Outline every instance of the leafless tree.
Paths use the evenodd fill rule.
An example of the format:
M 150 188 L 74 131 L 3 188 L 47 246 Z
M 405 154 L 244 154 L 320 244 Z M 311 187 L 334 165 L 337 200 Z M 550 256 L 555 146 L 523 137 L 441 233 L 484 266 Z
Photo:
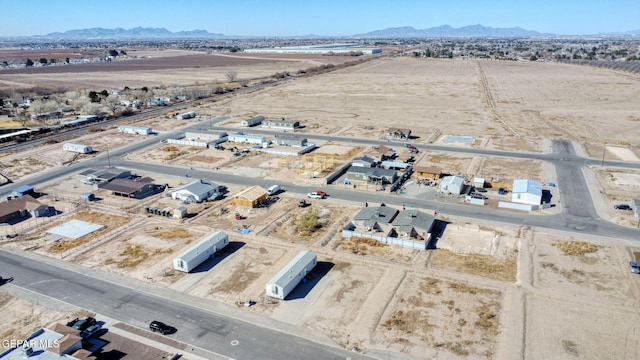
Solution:
M 228 71 L 226 74 L 226 76 L 230 83 L 236 81 L 238 75 L 237 71 L 235 71 L 231 70 L 233 71 Z

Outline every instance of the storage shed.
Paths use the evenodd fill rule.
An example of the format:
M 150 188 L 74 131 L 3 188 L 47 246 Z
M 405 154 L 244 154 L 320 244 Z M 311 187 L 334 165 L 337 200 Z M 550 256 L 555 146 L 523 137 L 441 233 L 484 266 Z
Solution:
M 63 150 L 74 152 L 82 154 L 88 154 L 93 152 L 93 149 L 89 146 L 80 144 L 70 143 L 65 143 L 63 146 Z
M 512 202 L 519 203 L 534 205 L 540 205 L 542 200 L 542 184 L 536 181 L 525 179 L 521 179 L 517 180 L 514 180 L 513 184 L 512 193 Z
M 317 264 L 317 258 L 316 254 L 310 251 L 302 251 L 266 284 L 266 295 L 272 297 L 284 300 L 287 296 Z
M 242 206 L 254 208 L 265 201 L 268 195 L 266 190 L 259 186 L 255 185 L 248 188 L 244 190 L 232 197 L 231 204 L 238 206 Z
M 459 195 L 462 193 L 464 186 L 464 178 L 456 176 L 447 176 L 442 179 L 440 186 L 440 192 L 445 193 L 449 193 L 455 195 Z
M 190 119 L 196 117 L 196 113 L 192 111 L 191 112 L 187 112 L 179 114 L 177 117 L 182 120 Z
M 24 185 L 17 188 L 12 191 L 12 197 L 22 197 L 26 195 L 35 196 L 37 195 L 33 186 L 29 185 Z
M 124 125 L 118 127 L 118 131 L 121 133 L 129 134 L 148 135 L 152 133 L 152 129 L 147 127 L 140 127 L 134 126 Z
M 256 126 L 260 124 L 265 120 L 264 116 L 257 116 L 247 120 L 243 120 L 241 123 L 242 126 L 249 127 Z
M 189 248 L 174 259 L 173 264 L 175 270 L 186 272 L 190 272 L 209 258 L 213 258 L 217 251 L 227 246 L 229 242 L 228 234 L 222 231 L 218 231 L 211 234 Z

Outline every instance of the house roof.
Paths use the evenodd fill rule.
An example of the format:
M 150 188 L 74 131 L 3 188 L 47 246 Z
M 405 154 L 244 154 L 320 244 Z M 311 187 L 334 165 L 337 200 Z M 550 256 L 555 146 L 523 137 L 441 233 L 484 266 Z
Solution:
M 442 179 L 441 183 L 441 187 L 444 185 L 450 185 L 460 187 L 464 185 L 464 179 L 463 177 L 453 176 L 447 176 Z
M 542 184 L 536 181 L 525 179 L 520 179 L 518 180 L 514 180 L 513 184 L 512 193 L 527 193 L 539 196 L 543 195 L 542 194 Z
M 29 195 L 25 195 L 19 198 L 16 198 L 0 203 L 0 218 L 16 212 L 26 210 L 35 210 L 42 206 L 46 206 L 35 199 Z
M 396 170 L 390 169 L 386 169 L 378 168 L 351 166 L 347 171 L 347 173 L 359 173 L 364 174 L 370 177 L 392 177 L 396 175 Z
M 246 199 L 252 201 L 256 200 L 262 197 L 267 195 L 267 191 L 263 188 L 257 185 L 255 185 L 248 188 L 247 188 L 233 196 L 233 198 L 239 198 Z
M 397 226 L 401 231 L 408 232 L 409 228 L 406 227 L 412 227 L 424 231 L 430 231 L 432 225 L 435 220 L 434 216 L 417 210 L 412 209 L 410 210 L 401 210 L 398 214 L 394 219 L 392 223 L 393 226 Z
M 186 191 L 191 193 L 197 196 L 201 196 L 210 192 L 214 190 L 218 190 L 221 186 L 208 179 L 199 179 L 201 180 L 196 180 L 188 184 L 178 188 L 170 192 L 172 193 L 180 191 Z
M 90 169 L 81 172 L 79 175 L 93 178 L 98 179 L 110 180 L 116 178 L 124 173 L 129 173 L 131 172 L 113 167 L 98 170 Z
M 142 178 L 133 178 L 135 179 L 119 178 L 114 179 L 110 182 L 105 184 L 100 188 L 107 190 L 119 193 L 132 194 L 140 190 L 146 186 L 153 183 L 151 182 L 154 180 L 148 177 Z
M 57 322 L 47 327 L 50 330 L 63 335 L 70 334 L 76 335 L 80 333 L 80 331 L 69 326 L 59 323 L 58 324 Z
M 366 156 L 361 156 L 353 158 L 352 162 L 359 161 L 365 162 L 371 164 L 375 163 L 376 161 L 376 160 L 372 158 L 365 155 Z
M 398 213 L 397 209 L 385 206 L 380 206 L 376 207 L 367 207 L 363 208 L 354 216 L 354 220 L 358 221 L 362 221 L 368 224 L 372 224 L 371 220 L 372 221 L 380 223 L 387 224 L 391 223 Z
M 403 169 L 408 167 L 411 165 L 406 163 L 397 161 L 382 161 L 380 164 L 380 166 L 385 167 L 390 167 L 403 168 Z
M 298 141 L 307 140 L 307 138 L 303 136 L 295 134 L 290 134 L 286 133 L 284 134 L 277 134 L 276 137 L 279 140 L 293 140 Z
M 29 185 L 23 185 L 13 190 L 14 193 L 22 193 L 32 191 L 34 190 L 34 187 Z
M 302 251 L 290 262 L 273 277 L 267 284 L 275 284 L 283 288 L 305 268 L 312 260 L 317 258 L 316 254 L 311 251 Z
M 57 354 L 62 354 L 74 345 L 81 341 L 82 339 L 80 336 L 72 334 L 67 334 L 58 339 L 57 347 L 56 345 L 50 346 L 47 350 Z
M 380 145 L 376 147 L 376 151 L 381 154 L 386 154 L 386 153 L 391 151 L 391 149 L 383 145 Z

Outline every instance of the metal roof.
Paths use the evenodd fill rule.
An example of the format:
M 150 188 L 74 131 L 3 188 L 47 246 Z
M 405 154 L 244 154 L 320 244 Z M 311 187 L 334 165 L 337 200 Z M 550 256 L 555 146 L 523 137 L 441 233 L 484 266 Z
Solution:
M 119 193 L 128 194 L 132 194 L 140 190 L 144 187 L 152 183 L 153 179 L 147 177 L 142 178 L 131 179 L 123 178 L 118 178 L 114 179 L 110 182 L 103 185 L 99 188 Z
M 406 231 L 406 227 L 408 226 L 425 230 L 430 230 L 431 227 L 435 219 L 432 215 L 415 210 L 403 210 L 395 217 L 392 223 L 393 226 L 397 226 L 404 231 Z
M 222 239 L 228 238 L 228 234 L 223 231 L 216 231 L 201 240 L 197 243 L 190 247 L 186 250 L 176 257 L 176 259 L 181 259 L 188 263 L 201 253 L 201 251 L 205 251 L 211 248 L 218 243 Z
M 543 195 L 542 194 L 542 183 L 531 180 L 525 179 L 520 179 L 518 180 L 514 180 L 513 184 L 512 193 L 527 193 L 539 196 Z
M 50 229 L 46 231 L 51 234 L 54 234 L 73 239 L 77 239 L 96 231 L 102 229 L 105 225 L 96 224 L 74 219 L 68 222 Z
M 180 191 L 186 191 L 191 193 L 199 197 L 208 193 L 214 190 L 219 190 L 221 186 L 208 179 L 200 179 L 183 186 L 170 192 L 172 193 Z
M 385 206 L 380 206 L 376 207 L 367 207 L 363 208 L 354 216 L 354 220 L 361 221 L 366 221 L 373 220 L 377 222 L 386 224 L 391 223 L 398 212 L 397 209 Z
M 309 264 L 315 259 L 317 258 L 316 254 L 311 251 L 302 251 L 290 262 L 271 279 L 267 284 L 274 284 L 278 286 L 283 288 L 298 274 Z

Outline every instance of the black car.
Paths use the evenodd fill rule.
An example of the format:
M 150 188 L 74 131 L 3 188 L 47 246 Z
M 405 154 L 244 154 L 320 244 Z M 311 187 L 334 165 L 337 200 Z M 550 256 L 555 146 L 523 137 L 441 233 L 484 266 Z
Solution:
M 482 193 L 486 193 L 487 191 L 486 189 L 482 188 L 474 188 L 474 191 L 477 192 Z
M 152 321 L 149 326 L 150 330 L 154 332 L 159 332 L 164 335 L 170 334 L 175 332 L 175 328 L 172 327 L 159 321 Z
M 614 208 L 618 210 L 632 210 L 632 209 L 629 205 L 625 204 L 618 204 L 613 206 L 615 207 Z
M 87 317 L 87 318 L 79 320 L 72 325 L 73 328 L 81 331 L 81 332 L 85 330 L 91 326 L 96 324 L 96 319 L 92 317 Z

